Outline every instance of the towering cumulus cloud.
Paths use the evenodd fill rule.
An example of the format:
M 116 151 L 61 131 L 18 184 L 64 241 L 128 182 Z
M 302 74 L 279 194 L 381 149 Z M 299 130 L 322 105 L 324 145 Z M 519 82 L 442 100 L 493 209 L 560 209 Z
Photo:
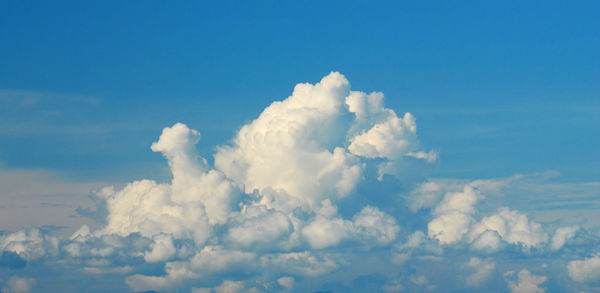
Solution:
M 547 280 L 539 269 L 548 264 L 536 263 L 537 267 L 515 266 L 520 262 L 509 259 L 556 254 L 595 241 L 595 235 L 576 223 L 543 225 L 533 220 L 532 215 L 504 206 L 498 194 L 522 184 L 523 176 L 487 180 L 419 179 L 429 165 L 436 162 L 438 153 L 422 147 L 418 139 L 416 120 L 411 113 L 398 114 L 385 106 L 383 93 L 351 91 L 348 79 L 334 71 L 315 84 L 298 84 L 288 98 L 272 103 L 253 121 L 243 126 L 229 143 L 216 148 L 213 166 L 197 154 L 195 147 L 200 141 L 201 133 L 181 123 L 166 128 L 150 149 L 165 156 L 172 174 L 172 181 L 163 183 L 147 180 L 134 181 L 119 189 L 107 186 L 94 194 L 98 215 L 104 215 L 95 229 L 84 225 L 67 240 L 36 228 L 0 235 L 1 265 L 9 270 L 46 266 L 78 274 L 103 276 L 117 281 L 115 291 L 204 292 L 304 292 L 324 290 L 343 291 L 429 291 L 450 288 L 492 288 L 497 285 L 514 292 L 543 292 L 540 286 Z M 598 279 L 594 269 L 598 266 L 596 257 L 562 263 L 570 278 L 585 288 Z M 14 276 L 4 285 L 11 292 L 23 289 L 54 289 L 39 276 Z M 437 280 L 457 280 L 448 284 L 436 284 Z M 505 256 L 506 262 L 494 256 Z

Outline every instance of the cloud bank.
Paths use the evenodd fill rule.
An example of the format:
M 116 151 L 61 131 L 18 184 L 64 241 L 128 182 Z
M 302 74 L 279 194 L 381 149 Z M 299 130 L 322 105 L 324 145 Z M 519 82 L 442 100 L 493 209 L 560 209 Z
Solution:
M 347 78 L 334 71 L 315 84 L 298 84 L 288 98 L 272 103 L 256 119 L 241 127 L 229 144 L 216 147 L 213 166 L 197 154 L 195 147 L 201 137 L 200 132 L 180 123 L 166 128 L 150 149 L 165 156 L 172 175 L 170 183 L 147 180 L 133 181 L 122 188 L 104 187 L 93 194 L 99 229 L 83 226 L 67 239 L 35 228 L 0 235 L 2 275 L 13 277 L 3 285 L 6 292 L 25 292 L 33 288 L 46 290 L 62 286 L 17 276 L 13 271 L 33 273 L 35 267 L 54 267 L 83 277 L 115 280 L 113 291 L 204 292 L 303 292 L 329 290 L 334 291 L 442 291 L 449 288 L 487 291 L 501 286 L 512 292 L 544 292 L 543 285 L 551 283 L 540 269 L 546 260 L 563 254 L 562 260 L 551 267 L 570 277 L 567 286 L 586 290 L 597 284 L 598 255 L 580 260 L 594 252 L 590 246 L 598 241 L 598 234 L 584 224 L 557 218 L 544 224 L 534 220 L 535 214 L 509 207 L 501 195 L 519 186 L 544 185 L 545 177 L 538 174 L 486 180 L 466 180 L 426 178 L 431 166 L 437 163 L 438 153 L 422 146 L 418 138 L 416 119 L 411 113 L 398 114 L 385 106 L 383 93 L 352 91 Z M 532 259 L 525 264 L 514 259 Z

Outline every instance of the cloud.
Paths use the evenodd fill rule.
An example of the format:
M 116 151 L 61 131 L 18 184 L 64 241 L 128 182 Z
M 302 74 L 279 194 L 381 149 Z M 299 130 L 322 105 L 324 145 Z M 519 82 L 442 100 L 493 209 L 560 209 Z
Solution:
M 474 244 L 471 246 L 476 249 L 495 251 L 501 246 L 501 240 L 511 244 L 521 245 L 525 248 L 538 247 L 547 242 L 548 236 L 540 224 L 529 220 L 526 215 L 502 206 L 494 214 L 482 217 L 478 222 L 474 216 L 479 213 L 475 206 L 482 199 L 486 198 L 481 191 L 493 193 L 513 179 L 503 181 L 491 180 L 480 180 L 459 184 L 463 186 L 462 191 L 456 191 L 456 186 L 444 186 L 429 181 L 419 187 L 407 198 L 414 203 L 414 208 L 433 207 L 431 213 L 434 217 L 428 224 L 428 236 L 437 240 L 444 244 L 453 244 L 463 241 Z M 443 193 L 444 189 L 452 191 L 446 193 L 441 200 L 439 199 Z M 569 235 L 565 234 L 556 237 L 565 237 Z M 437 205 L 430 203 L 437 201 Z M 425 201 L 419 199 L 425 197 Z
M 197 154 L 196 146 L 201 140 L 200 132 L 180 123 L 164 128 L 159 138 L 149 147 L 166 159 L 172 178 L 166 182 L 142 179 L 120 186 L 107 186 L 93 191 L 91 198 L 96 207 L 87 209 L 98 222 L 79 226 L 69 238 L 40 228 L 0 233 L 0 267 L 9 269 L 0 272 L 1 277 L 15 270 L 38 280 L 37 286 L 48 286 L 36 273 L 46 268 L 50 276 L 53 270 L 82 279 L 110 279 L 115 291 L 206 292 L 250 292 L 379 291 L 437 291 L 486 290 L 498 288 L 502 271 L 514 270 L 514 258 L 524 261 L 519 274 L 507 273 L 504 277 L 513 292 L 539 292 L 547 277 L 533 275 L 529 272 L 560 252 L 565 256 L 551 263 L 555 272 L 566 267 L 573 282 L 595 282 L 595 259 L 577 260 L 586 256 L 598 237 L 578 218 L 540 218 L 535 205 L 523 204 L 554 190 L 573 190 L 579 199 L 594 202 L 596 184 L 569 185 L 569 189 L 550 180 L 557 175 L 551 172 L 478 180 L 422 177 L 431 164 L 437 161 L 438 153 L 422 147 L 417 135 L 416 118 L 410 113 L 399 114 L 385 107 L 383 94 L 353 91 L 344 75 L 333 72 L 315 84 L 298 84 L 289 98 L 272 103 L 254 120 L 242 126 L 230 142 L 215 149 L 214 166 Z
M 496 265 L 492 262 L 480 259 L 476 257 L 472 257 L 464 266 L 474 271 L 473 273 L 465 278 L 465 282 L 468 287 L 478 287 L 482 285 L 490 276 Z
M 431 285 L 430 286 L 429 281 L 424 275 L 418 276 L 412 275 L 414 276 L 410 276 L 409 280 L 414 284 L 422 288 L 428 291 L 432 291 L 434 290 L 436 286 L 435 285 Z
M 597 254 L 591 257 L 581 260 L 575 260 L 568 263 L 567 267 L 570 278 L 575 281 L 580 282 L 594 282 L 600 280 L 600 254 Z
M 494 231 L 505 241 L 512 244 L 520 244 L 526 247 L 535 247 L 547 241 L 548 236 L 546 232 L 544 232 L 540 224 L 535 222 L 529 221 L 527 217 L 517 211 L 512 211 L 507 208 L 500 208 L 497 213 L 483 218 L 480 222 L 475 225 L 470 235 L 471 239 L 475 239 L 486 231 Z
M 570 226 L 568 227 L 561 227 L 556 230 L 555 233 L 552 238 L 551 243 L 551 248 L 554 250 L 558 250 L 562 248 L 568 240 L 574 237 L 576 233 L 580 228 L 576 226 Z
M 174 256 L 176 252 L 176 248 L 174 246 L 172 237 L 170 235 L 162 234 L 154 237 L 153 240 L 154 241 L 151 245 L 151 249 L 145 253 L 144 258 L 147 262 L 160 262 L 168 260 Z
M 504 276 L 508 285 L 509 289 L 511 293 L 544 293 L 545 289 L 538 287 L 548 279 L 544 276 L 539 276 L 531 274 L 529 270 L 524 269 L 519 272 L 517 276 L 517 280 L 512 280 L 514 272 L 512 271 L 505 273 Z
M 360 161 L 339 146 L 343 141 L 343 136 L 338 135 L 343 120 L 344 98 L 350 93 L 348 81 L 339 73 L 332 73 L 316 84 L 297 84 L 291 97 L 280 102 L 276 102 L 267 107 L 257 119 L 241 128 L 233 141 L 233 145 L 220 147 L 215 155 L 215 166 L 230 178 L 242 185 L 247 193 L 269 189 L 287 195 L 282 197 L 265 197 L 261 202 L 269 207 L 284 208 L 312 208 L 327 198 L 344 197 L 356 184 L 360 177 Z
M 293 227 L 291 220 L 288 216 L 278 211 L 266 208 L 266 206 L 249 206 L 244 208 L 239 215 L 233 216 L 230 220 L 230 225 L 225 238 L 234 245 L 246 248 L 258 248 L 261 246 L 269 246 L 286 245 L 279 242 L 285 242 L 292 231 Z
M 279 277 L 281 278 L 277 279 L 277 283 L 284 288 L 289 291 L 293 289 L 295 281 L 296 280 L 292 277 Z
M 37 229 L 31 229 L 27 230 L 23 230 L 5 235 L 0 237 L 0 249 L 4 252 L 12 252 L 18 254 L 19 257 L 28 261 L 35 260 L 44 257 L 57 256 L 59 249 L 59 240 L 55 237 L 47 235 L 43 235 L 41 231 Z
M 194 293 L 208 293 L 212 292 L 219 293 L 236 293 L 240 292 L 244 289 L 244 285 L 243 282 L 228 280 L 224 280 L 220 285 L 212 288 L 192 288 L 191 292 Z
M 359 158 L 385 158 L 391 164 L 400 159 L 405 152 L 419 150 L 414 118 L 409 112 L 402 118 L 398 118 L 393 110 L 383 108 L 383 96 L 379 93 L 368 94 L 350 91 L 349 83 L 343 75 L 333 72 L 316 84 L 298 84 L 291 96 L 280 102 L 276 102 L 267 107 L 257 119 L 242 127 L 233 140 L 233 145 L 220 147 L 215 155 L 215 166 L 244 188 L 247 194 L 257 191 L 263 194 L 260 203 L 272 208 L 289 210 L 294 208 L 313 209 L 326 199 L 334 201 L 348 195 L 360 181 L 364 166 Z
M 437 217 L 428 224 L 428 233 L 429 237 L 439 240 L 441 243 L 446 244 L 454 243 L 460 240 L 469 230 L 473 220 L 470 214 L 474 213 L 474 206 L 479 196 L 470 186 L 466 186 L 462 192 L 450 193 L 446 194 L 443 199 L 432 212 Z

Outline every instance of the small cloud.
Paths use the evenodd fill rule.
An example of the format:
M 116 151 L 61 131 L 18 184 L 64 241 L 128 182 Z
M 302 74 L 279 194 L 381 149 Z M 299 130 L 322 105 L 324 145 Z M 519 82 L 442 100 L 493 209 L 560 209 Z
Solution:
M 531 274 L 528 270 L 524 269 L 518 273 L 516 281 L 514 278 L 514 272 L 510 271 L 504 274 L 504 277 L 508 285 L 509 289 L 511 293 L 544 293 L 545 289 L 538 287 L 548 279 L 544 276 L 539 276 Z
M 474 271 L 473 273 L 465 278 L 465 282 L 468 287 L 478 287 L 482 285 L 490 276 L 496 265 L 492 262 L 480 259 L 476 257 L 472 257 L 464 266 Z
M 295 280 L 293 277 L 289 277 L 280 277 L 277 281 L 278 284 L 283 287 L 288 291 L 290 291 L 292 290 L 294 286 Z
M 568 240 L 574 237 L 576 233 L 580 228 L 577 226 L 570 226 L 568 227 L 561 227 L 556 230 L 554 236 L 552 237 L 551 244 L 551 248 L 554 250 L 558 250 L 562 248 Z
M 570 278 L 575 281 L 580 282 L 591 282 L 600 281 L 600 254 L 597 254 L 589 258 L 581 260 L 575 260 L 568 263 L 567 267 Z

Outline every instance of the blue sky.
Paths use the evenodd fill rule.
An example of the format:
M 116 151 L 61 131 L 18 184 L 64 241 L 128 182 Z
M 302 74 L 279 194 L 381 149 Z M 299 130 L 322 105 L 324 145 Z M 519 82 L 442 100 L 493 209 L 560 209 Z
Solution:
M 3 1 L 0 10 L 0 194 L 2 260 L 14 257 L 28 261 L 24 269 L 0 268 L 0 291 L 18 292 L 20 283 L 35 292 L 65 286 L 69 281 L 49 281 L 53 273 L 46 268 L 63 256 L 73 263 L 60 270 L 117 281 L 117 291 L 144 290 L 173 291 L 243 284 L 248 291 L 259 277 L 273 278 L 271 287 L 255 287 L 267 291 L 345 290 L 352 287 L 414 290 L 449 288 L 468 290 L 450 270 L 427 276 L 433 254 L 442 263 L 468 263 L 463 268 L 493 268 L 493 272 L 469 291 L 512 290 L 527 281 L 550 290 L 598 290 L 600 276 L 584 277 L 566 268 L 571 261 L 588 260 L 592 268 L 598 258 L 598 183 L 600 179 L 600 54 L 600 21 L 597 16 L 600 5 L 594 1 L 459 1 L 389 2 L 341 1 L 257 2 L 225 1 L 139 2 Z M 182 168 L 181 173 L 215 172 L 238 193 L 227 200 L 258 204 L 284 196 L 307 198 L 302 216 L 286 214 L 282 206 L 264 205 L 269 213 L 281 212 L 292 221 L 306 221 L 293 228 L 307 239 L 285 251 L 313 253 L 336 264 L 335 269 L 315 275 L 292 272 L 286 277 L 270 273 L 277 265 L 248 269 L 243 262 L 206 280 L 199 277 L 174 281 L 162 287 L 142 286 L 144 275 L 162 276 L 168 262 L 185 262 L 184 247 L 200 253 L 207 244 L 191 236 L 172 234 L 166 241 L 153 232 L 116 233 L 110 218 L 124 211 L 110 209 L 106 198 L 128 197 L 128 192 L 118 192 L 129 182 L 142 179 L 193 188 L 171 180 L 177 171 L 169 147 L 150 149 L 168 126 L 195 139 L 195 134 L 173 126 L 179 122 L 202 133 L 194 153 L 208 160 L 199 170 Z M 386 136 L 406 140 L 410 147 L 400 150 L 394 141 L 384 141 L 375 152 L 364 145 L 376 138 L 363 126 L 386 122 L 383 109 L 363 123 L 347 101 L 344 107 L 326 131 L 302 125 L 333 155 L 335 146 L 342 147 L 345 160 L 331 157 L 345 172 L 334 189 L 297 182 L 271 181 L 260 176 L 278 168 L 254 175 L 252 168 L 240 173 L 233 161 L 253 166 L 261 153 L 249 153 L 250 145 L 232 139 L 243 136 L 243 125 L 260 134 L 263 109 L 290 96 L 298 83 L 316 84 L 332 72 L 340 72 L 347 85 L 353 91 L 384 93 L 386 109 L 393 110 L 404 132 L 392 127 Z M 463 235 L 459 244 L 435 233 L 435 219 L 450 219 L 444 198 L 461 192 L 468 199 L 460 213 L 473 220 L 469 230 L 472 235 L 487 217 L 520 218 L 515 214 L 498 210 L 504 207 L 528 215 L 527 221 L 541 223 L 541 230 L 531 229 L 531 235 L 547 236 L 547 241 L 527 242 L 499 233 L 501 245 L 488 254 L 470 250 L 478 240 Z M 92 230 L 85 243 L 91 247 L 112 234 L 130 241 L 137 236 L 151 248 L 170 240 L 178 252 L 157 262 L 131 257 L 103 256 L 116 270 L 83 263 L 101 256 L 64 256 L 70 235 L 85 224 Z M 400 228 L 392 241 L 371 248 L 367 257 L 359 253 L 340 256 L 337 249 L 364 249 L 359 219 L 367 204 L 393 217 Z M 234 207 L 229 221 L 219 222 L 209 213 L 212 245 L 265 257 L 282 247 L 242 249 L 227 234 L 249 219 Z M 8 245 L 9 234 L 40 229 L 43 239 L 60 239 L 56 254 L 29 254 Z M 350 225 L 353 230 L 326 249 L 308 236 L 320 218 Z M 356 270 L 339 264 L 336 257 L 351 259 L 352 264 L 368 263 L 388 252 L 408 257 L 402 264 L 390 264 L 399 275 Z M 551 239 L 560 234 L 575 242 L 554 266 L 543 259 L 558 258 Z M 294 164 L 294 154 L 308 151 L 299 147 L 288 150 L 292 175 L 309 167 Z M 524 259 L 522 267 L 496 260 L 507 255 Z M 339 217 L 319 214 L 330 204 L 337 208 Z M 99 188 L 114 185 L 117 192 L 105 198 Z M 416 117 L 417 132 L 409 131 L 411 123 L 405 111 Z M 395 171 L 384 171 L 379 162 L 388 160 Z M 361 165 L 360 177 L 347 176 Z M 408 245 L 412 239 L 420 244 L 418 249 Z M 389 176 L 379 182 L 376 172 Z M 418 153 L 435 159 L 418 159 Z M 372 198 L 373 189 L 383 196 Z M 272 125 L 288 125 L 275 119 Z M 340 135 L 348 139 L 331 142 Z M 425 190 L 435 184 L 437 192 Z

